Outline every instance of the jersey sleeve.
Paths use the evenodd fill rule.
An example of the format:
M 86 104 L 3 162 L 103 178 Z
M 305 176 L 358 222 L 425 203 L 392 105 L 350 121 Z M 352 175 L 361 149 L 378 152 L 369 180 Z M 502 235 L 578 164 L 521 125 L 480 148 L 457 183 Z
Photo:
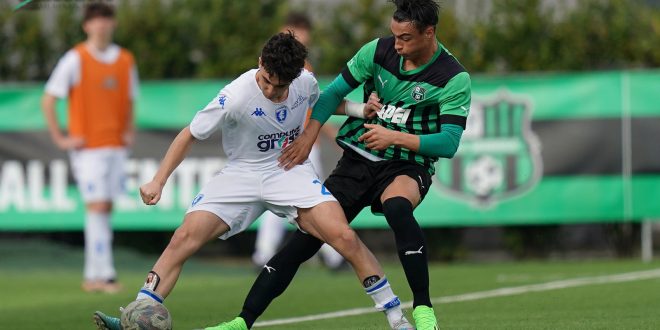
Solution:
M 465 128 L 466 119 L 469 113 L 471 98 L 471 82 L 469 74 L 466 72 L 461 72 L 451 79 L 444 88 L 439 100 L 441 121 L 444 124 L 454 124 Z
M 220 126 L 229 114 L 232 106 L 232 99 L 230 91 L 225 88 L 219 92 L 217 96 L 212 100 L 208 104 L 205 108 L 196 113 L 189 126 L 192 136 L 199 140 L 204 140 L 211 136 Z
M 66 98 L 68 95 L 70 90 L 74 85 L 80 73 L 80 58 L 78 54 L 75 50 L 69 50 L 58 62 L 47 82 L 45 88 L 46 93 L 59 98 Z
M 319 98 L 320 92 L 318 81 L 310 73 L 312 82 L 310 88 L 310 95 L 308 103 L 308 109 L 314 107 L 314 106 L 317 102 Z
M 354 89 L 364 82 L 373 77 L 374 67 L 374 59 L 379 39 L 375 39 L 366 44 L 347 62 L 347 66 L 342 73 L 344 80 Z

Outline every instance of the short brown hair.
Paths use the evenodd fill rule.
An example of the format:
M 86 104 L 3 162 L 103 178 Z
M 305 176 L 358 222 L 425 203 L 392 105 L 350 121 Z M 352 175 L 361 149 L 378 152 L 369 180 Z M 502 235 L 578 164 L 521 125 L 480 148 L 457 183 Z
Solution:
M 84 11 L 83 22 L 86 22 L 94 18 L 100 17 L 109 18 L 115 18 L 114 8 L 109 5 L 105 3 L 97 2 L 95 3 L 91 3 L 86 6 Z
M 297 28 L 305 30 L 311 30 L 312 26 L 311 21 L 308 16 L 301 12 L 291 12 L 286 18 L 285 22 L 285 26 L 290 27 Z

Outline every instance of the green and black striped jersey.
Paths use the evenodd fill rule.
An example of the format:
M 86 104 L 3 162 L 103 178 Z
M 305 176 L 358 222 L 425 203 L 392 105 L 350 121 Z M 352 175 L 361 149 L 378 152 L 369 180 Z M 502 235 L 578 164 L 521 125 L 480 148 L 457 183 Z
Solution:
M 418 135 L 432 134 L 440 132 L 441 124 L 455 124 L 465 128 L 466 120 L 469 111 L 471 96 L 469 75 L 461 64 L 438 41 L 438 50 L 429 62 L 423 66 L 409 71 L 403 71 L 403 58 L 395 52 L 394 37 L 375 39 L 363 46 L 349 62 L 341 74 L 344 79 L 353 89 L 364 83 L 365 103 L 373 90 L 380 96 L 383 107 L 374 119 L 348 118 L 342 126 L 336 139 L 339 145 L 349 144 L 384 159 L 400 159 L 413 161 L 427 168 L 432 175 L 434 171 L 434 164 L 438 158 L 421 155 L 408 149 L 395 146 L 391 146 L 381 151 L 368 149 L 364 142 L 359 142 L 358 138 L 366 132 L 365 123 L 378 124 L 390 129 Z

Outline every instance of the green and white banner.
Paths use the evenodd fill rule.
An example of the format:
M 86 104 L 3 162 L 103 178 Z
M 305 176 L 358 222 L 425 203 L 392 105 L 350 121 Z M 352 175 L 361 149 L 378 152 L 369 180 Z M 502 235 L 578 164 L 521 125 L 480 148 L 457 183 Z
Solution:
M 660 218 L 660 71 L 625 71 L 581 74 L 554 74 L 495 77 L 473 76 L 473 100 L 467 128 L 455 158 L 439 160 L 432 188 L 424 201 L 414 213 L 423 226 L 457 226 L 635 221 Z M 138 138 L 127 166 L 126 194 L 116 202 L 115 229 L 155 229 L 170 230 L 176 228 L 200 186 L 223 166 L 225 159 L 220 146 L 219 135 L 195 145 L 190 156 L 173 175 L 158 206 L 148 207 L 140 204 L 137 188 L 152 177 L 168 145 L 181 128 L 188 123 L 196 111 L 206 105 L 229 80 L 144 82 L 137 105 Z M 66 153 L 55 149 L 46 132 L 40 105 L 43 85 L 3 85 L 0 91 L 0 230 L 77 230 L 82 228 L 84 208 L 72 180 Z M 386 227 L 385 219 L 363 211 L 354 224 L 359 227 Z M 324 148 L 325 159 L 338 159 L 338 148 Z M 61 102 L 59 112 L 64 126 L 66 121 L 65 103 Z M 349 97 L 360 100 L 362 91 L 356 91 Z M 342 120 L 338 116 L 330 121 L 338 126 Z M 330 79 L 321 79 L 321 86 L 329 83 Z

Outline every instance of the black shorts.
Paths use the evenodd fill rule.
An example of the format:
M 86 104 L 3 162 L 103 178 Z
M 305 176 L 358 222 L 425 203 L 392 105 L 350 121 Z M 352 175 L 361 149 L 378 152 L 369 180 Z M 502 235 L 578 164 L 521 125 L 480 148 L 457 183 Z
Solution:
M 382 214 L 382 205 L 380 199 L 381 195 L 397 176 L 404 175 L 412 177 L 418 184 L 421 200 L 426 196 L 432 182 L 432 177 L 426 168 L 416 163 L 405 160 L 387 160 L 374 162 L 367 159 L 350 148 L 346 148 L 336 167 L 324 184 L 339 202 L 343 209 L 349 222 L 353 220 L 364 207 L 370 206 L 373 214 Z

